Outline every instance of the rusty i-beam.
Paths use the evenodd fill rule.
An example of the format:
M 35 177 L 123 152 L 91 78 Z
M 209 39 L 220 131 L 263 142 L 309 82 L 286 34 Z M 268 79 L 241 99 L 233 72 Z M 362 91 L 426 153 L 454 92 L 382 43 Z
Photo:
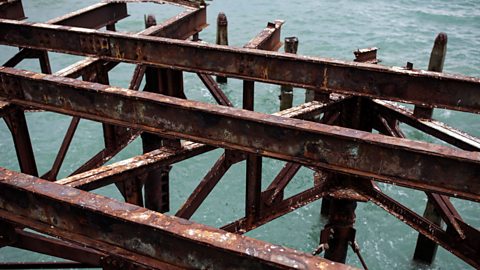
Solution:
M 34 107 L 121 126 L 126 126 L 162 135 L 200 142 L 219 147 L 228 148 L 324 168 L 350 174 L 355 174 L 418 189 L 442 193 L 447 195 L 480 201 L 480 184 L 476 179 L 480 172 L 480 153 L 465 151 L 444 146 L 395 138 L 339 127 L 263 114 L 232 108 L 179 99 L 151 93 L 135 91 L 56 76 L 0 67 L 0 78 L 4 86 L 0 89 L 0 96 L 15 104 Z M 253 140 L 248 140 L 253 129 L 258 132 Z M 376 162 L 380 157 L 382 162 Z M 285 141 L 292 142 L 286 145 Z
M 330 218 L 321 236 L 321 244 L 316 252 L 325 251 L 325 258 L 344 263 L 347 248 L 351 246 L 365 268 L 368 264 L 360 255 L 353 228 L 355 203 L 371 201 L 474 267 L 480 267 L 480 232 L 465 222 L 447 198 L 448 196 L 480 202 L 480 139 L 431 119 L 432 108 L 444 108 L 475 113 L 480 113 L 480 79 L 440 73 L 438 68 L 426 71 L 377 65 L 376 48 L 355 51 L 355 63 L 275 52 L 280 46 L 280 21 L 272 22 L 242 49 L 199 42 L 199 32 L 206 27 L 206 5 L 201 1 L 175 0 L 155 0 L 150 2 L 176 4 L 186 9 L 165 22 L 147 24 L 147 29 L 135 34 L 116 32 L 116 22 L 127 17 L 127 4 L 142 0 L 106 1 L 49 21 L 45 24 L 20 22 L 26 17 L 20 0 L 7 0 L 0 3 L 0 44 L 19 47 L 20 51 L 0 68 L 0 114 L 11 129 L 22 173 L 0 168 L 0 247 L 13 246 L 75 261 L 54 263 L 26 263 L 30 267 L 101 267 L 105 269 L 182 269 L 186 268 L 291 269 L 350 269 L 350 267 L 286 248 L 252 239 L 241 235 L 318 199 L 330 198 Z M 66 178 L 51 183 L 39 178 L 23 111 L 31 109 L 49 111 L 74 116 L 52 167 L 42 178 L 52 181 L 56 179 L 81 118 L 101 122 L 104 127 L 105 148 Z M 229 168 L 245 159 L 247 163 L 246 181 L 245 216 L 216 229 L 185 220 L 193 215 Z M 224 152 L 173 217 L 160 213 L 168 210 L 168 168 L 174 164 L 209 151 L 223 147 Z M 270 115 L 254 112 L 254 85 L 255 81 L 305 88 L 312 91 L 314 101 Z M 437 221 L 424 218 L 383 193 L 374 181 L 381 181 L 427 192 L 431 205 L 448 227 L 444 230 Z M 184 94 L 182 72 L 195 72 L 220 105 L 216 105 L 187 100 Z M 244 79 L 243 109 L 233 108 L 232 103 L 211 75 Z M 109 85 L 108 72 L 120 62 L 137 64 L 128 90 Z M 287 198 L 283 192 L 302 165 L 315 171 L 315 184 Z M 262 189 L 262 156 L 289 161 L 266 189 Z M 80 55 L 88 57 L 52 75 L 47 51 Z M 404 139 L 400 121 L 461 149 Z M 144 143 L 144 154 L 108 165 L 103 165 L 141 133 Z M 116 183 L 126 201 L 138 206 L 116 201 L 86 192 Z M 43 74 L 13 68 L 26 58 L 38 58 Z M 391 101 L 400 101 L 416 105 L 414 112 Z M 56 237 L 52 238 L 25 231 L 24 227 Z M 143 92 L 139 90 L 144 76 L 146 83 Z M 0 266 L 21 267 L 14 262 Z M 96 31 L 105 26 L 107 31 Z
M 31 23 L 0 19 L 0 44 L 25 47 L 86 56 L 96 56 L 106 60 L 119 61 L 163 67 L 168 67 L 188 71 L 209 73 L 278 84 L 290 85 L 322 91 L 329 91 L 404 102 L 441 108 L 478 113 L 480 109 L 480 80 L 476 78 L 425 71 L 385 67 L 373 64 L 346 62 L 312 57 L 308 58 L 295 55 L 236 48 L 163 38 L 146 37 L 138 35 L 134 36 L 128 34 L 96 31 L 70 27 L 63 27 L 39 23 Z

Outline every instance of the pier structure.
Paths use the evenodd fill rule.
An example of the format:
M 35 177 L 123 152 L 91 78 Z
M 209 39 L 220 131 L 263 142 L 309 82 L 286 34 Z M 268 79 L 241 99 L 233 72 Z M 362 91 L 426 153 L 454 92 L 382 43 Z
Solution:
M 451 202 L 451 198 L 480 202 L 480 139 L 433 119 L 432 112 L 436 108 L 479 114 L 480 110 L 480 78 L 441 73 L 446 53 L 447 35 L 441 32 L 434 43 L 428 71 L 415 69 L 410 62 L 404 67 L 386 67 L 378 63 L 376 48 L 356 50 L 352 62 L 296 55 L 299 40 L 293 36 L 285 39 L 286 51 L 280 52 L 282 20 L 272 21 L 240 49 L 228 45 L 227 17 L 223 13 L 218 16 L 217 45 L 200 41 L 200 33 L 207 25 L 207 5 L 202 1 L 176 0 L 149 0 L 156 3 L 180 5 L 185 11 L 161 23 L 151 15 L 146 16 L 146 29 L 137 33 L 116 32 L 116 23 L 128 16 L 127 5 L 145 1 L 125 0 L 105 1 L 42 23 L 26 22 L 21 0 L 0 1 L 0 44 L 19 48 L 18 52 L 0 67 L 0 114 L 11 132 L 21 172 L 0 167 L 0 247 L 10 246 L 62 258 L 66 262 L 3 262 L 0 268 L 66 268 L 99 267 L 107 269 L 350 269 L 369 266 L 361 257 L 364 252 L 355 239 L 355 210 L 358 203 L 373 203 L 420 233 L 414 259 L 432 263 L 438 244 L 475 268 L 480 268 L 480 232 L 463 220 Z M 319 248 L 310 254 L 247 237 L 242 235 L 317 200 L 322 200 L 321 212 L 329 220 L 319 235 Z M 241 218 L 216 229 L 189 220 L 232 165 L 246 161 L 245 211 Z M 42 173 L 38 171 L 25 113 L 45 111 L 71 116 L 71 122 L 50 171 Z M 199 184 L 179 209 L 170 208 L 171 168 L 180 162 L 215 149 L 222 149 L 223 153 L 202 179 L 188 179 Z M 82 118 L 102 123 L 104 148 L 64 179 L 57 177 Z M 424 216 L 383 193 L 380 182 L 422 191 L 428 199 Z M 279 85 L 281 110 L 271 115 L 254 111 L 255 81 Z M 183 73 L 195 73 L 219 105 L 188 100 L 184 92 Z M 128 89 L 110 85 L 109 72 L 120 63 L 135 64 Z M 284 191 L 302 166 L 312 170 L 312 184 L 288 198 Z M 236 108 L 221 88 L 228 78 L 243 79 L 243 108 Z M 49 52 L 84 56 L 82 60 L 55 73 L 50 68 Z M 109 161 L 137 137 L 142 139 L 143 154 L 107 165 Z M 447 143 L 442 145 L 405 139 L 400 122 Z M 262 176 L 263 157 L 282 160 L 287 162 L 265 189 L 268 180 Z M 126 202 L 121 202 L 90 192 L 114 183 Z M 38 59 L 41 72 L 26 71 L 15 67 L 25 59 Z M 359 257 L 362 265 L 350 266 L 344 264 L 350 247 Z M 292 95 L 305 94 L 307 103 L 292 106 Z M 405 108 L 398 103 L 413 104 L 415 109 Z

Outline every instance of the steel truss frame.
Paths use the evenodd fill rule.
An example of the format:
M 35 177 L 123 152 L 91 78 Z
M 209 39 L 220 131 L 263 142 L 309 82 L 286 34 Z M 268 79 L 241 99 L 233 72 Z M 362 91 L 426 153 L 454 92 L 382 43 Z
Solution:
M 428 117 L 434 107 L 476 113 L 480 112 L 480 79 L 431 71 L 384 67 L 376 64 L 376 50 L 356 51 L 357 62 L 347 62 L 275 52 L 281 47 L 280 34 L 283 21 L 271 23 L 241 49 L 198 42 L 198 35 L 206 26 L 206 5 L 201 1 L 173 0 L 152 2 L 176 4 L 186 7 L 184 12 L 160 24 L 151 17 L 146 29 L 136 34 L 115 33 L 115 23 L 127 17 L 127 3 L 144 1 L 106 1 L 49 21 L 43 24 L 21 22 L 25 17 L 20 0 L 9 0 L 0 4 L 0 44 L 19 47 L 20 51 L 0 68 L 0 114 L 11 131 L 22 173 L 0 168 L 0 247 L 13 246 L 55 256 L 77 262 L 51 263 L 51 267 L 101 267 L 105 269 L 261 268 L 272 269 L 351 269 L 351 267 L 330 261 L 344 262 L 345 243 L 354 241 L 354 210 L 357 201 L 371 201 L 474 267 L 480 268 L 480 232 L 466 223 L 450 202 L 449 196 L 480 202 L 480 140 Z M 253 239 L 240 235 L 321 198 L 339 212 L 331 211 L 328 227 L 338 231 L 320 244 L 331 244 L 325 259 Z M 231 166 L 243 161 L 247 164 L 245 217 L 217 229 L 188 221 Z M 39 177 L 25 116 L 25 110 L 45 110 L 73 116 L 51 170 Z M 158 213 L 169 211 L 169 170 L 173 164 L 215 149 L 224 148 L 224 152 L 174 216 Z M 57 177 L 81 118 L 103 123 L 104 149 L 63 180 Z M 254 81 L 302 87 L 315 91 L 315 101 L 270 115 L 254 112 Z M 437 222 L 421 216 L 381 192 L 375 181 L 390 183 L 425 191 L 436 212 L 447 225 L 445 230 Z M 187 100 L 183 92 L 183 72 L 195 72 L 220 105 L 215 105 Z M 235 108 L 210 74 L 243 79 L 243 109 Z M 303 165 L 316 172 L 315 185 L 285 199 L 283 191 Z M 108 72 L 121 62 L 137 64 L 128 90 L 109 85 Z M 405 139 L 399 125 L 400 121 L 459 148 L 437 145 Z M 52 75 L 47 51 L 87 56 L 83 60 Z M 288 161 L 270 185 L 262 191 L 262 156 Z M 109 165 L 103 165 L 141 134 L 145 154 Z M 117 184 L 127 204 L 87 192 L 113 183 Z M 27 58 L 38 58 L 42 74 L 13 68 Z M 415 112 L 401 107 L 392 100 L 416 104 Z M 25 227 L 53 237 L 27 232 Z M 144 77 L 146 82 L 144 91 L 138 91 Z M 47 265 L 31 263 L 29 267 L 43 267 Z M 342 218 L 351 223 L 340 224 Z M 96 31 L 104 26 L 108 31 Z M 380 134 L 370 133 L 375 128 Z

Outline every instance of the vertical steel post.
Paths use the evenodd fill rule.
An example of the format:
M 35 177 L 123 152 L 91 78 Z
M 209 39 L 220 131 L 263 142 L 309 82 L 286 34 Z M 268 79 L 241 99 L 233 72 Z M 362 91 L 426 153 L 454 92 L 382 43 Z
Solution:
M 223 45 L 228 45 L 228 22 L 225 13 L 221 12 L 219 14 L 218 13 L 217 22 L 216 44 Z M 215 80 L 219 83 L 227 83 L 227 78 L 222 76 L 217 76 Z
M 349 242 L 355 238 L 355 230 L 353 226 L 355 222 L 355 211 L 357 204 L 355 201 L 339 199 L 333 199 L 331 202 L 329 220 L 322 234 L 321 238 L 325 238 L 322 236 L 325 234 L 329 235 L 328 244 L 328 248 L 325 252 L 325 258 L 337 262 L 345 263 L 349 246 Z
M 160 212 L 165 212 L 169 211 L 168 203 L 164 203 L 170 199 L 168 197 L 164 198 L 160 195 L 165 192 L 165 188 L 168 188 L 168 184 L 164 184 L 169 182 L 168 176 L 169 168 L 160 168 L 150 172 L 146 175 L 145 184 L 145 206 L 146 208 Z M 147 67 L 145 73 L 145 78 L 146 82 L 144 90 L 148 92 L 163 93 L 164 91 L 161 80 L 161 70 L 157 68 Z M 142 141 L 143 153 L 147 153 L 154 150 L 162 147 L 163 143 L 163 138 L 155 134 L 144 132 L 141 135 Z M 153 15 L 145 16 L 145 28 L 148 28 L 157 24 L 155 17 Z
M 356 219 L 355 210 L 357 206 L 357 202 L 353 200 L 343 199 L 329 198 L 322 202 L 322 214 L 328 211 L 329 215 L 329 219 L 321 233 L 320 244 L 328 243 L 328 247 L 325 252 L 325 258 L 336 262 L 345 263 L 349 247 L 354 243 L 356 231 L 353 227 Z M 373 118 L 371 108 L 368 107 L 368 100 L 361 97 L 357 97 L 343 105 L 340 121 L 341 126 L 368 132 L 372 131 L 371 119 Z M 376 62 L 376 47 L 361 54 L 355 53 L 356 61 L 365 62 Z M 328 181 L 333 181 L 337 182 L 342 181 L 354 181 L 353 177 L 340 174 L 332 174 L 328 173 L 326 177 L 328 177 Z M 326 96 L 316 95 L 315 99 L 327 98 Z M 370 57 L 361 58 L 367 55 Z
M 169 211 L 169 174 L 172 166 L 166 166 L 150 172 L 147 174 L 145 184 L 145 207 L 152 210 L 164 213 Z M 145 73 L 146 85 L 143 91 L 159 93 L 179 98 L 185 98 L 183 82 L 183 72 L 169 69 L 147 67 Z M 142 138 L 143 152 L 146 153 L 161 147 L 178 148 L 182 147 L 179 139 L 168 139 L 157 135 L 144 132 L 141 136 Z M 150 15 L 145 18 L 145 24 L 146 28 L 157 24 L 154 15 Z
M 444 33 L 439 33 L 436 38 L 432 50 L 430 58 L 428 70 L 431 71 L 442 72 L 447 50 L 447 35 Z M 413 258 L 414 260 L 429 264 L 433 262 L 435 258 L 438 246 L 437 244 L 423 235 L 419 233 L 417 240 L 416 246 Z M 442 222 L 441 216 L 436 209 L 432 201 L 428 199 L 423 216 L 437 225 L 441 226 Z M 415 106 L 414 111 L 414 116 L 421 118 L 430 119 L 433 113 L 433 108 L 419 106 Z
M 292 86 L 282 85 L 281 88 L 281 93 L 279 97 L 280 101 L 280 110 L 284 110 L 292 107 L 293 101 L 293 88 Z M 285 39 L 285 43 L 284 48 L 286 53 L 290 53 L 295 54 L 297 53 L 298 45 L 299 42 L 297 37 L 286 37 Z
M 102 124 L 103 130 L 105 148 L 110 149 L 116 147 L 117 143 L 117 131 L 115 126 L 108 124 Z M 108 73 L 104 68 L 98 66 L 98 71 L 97 69 L 95 78 L 96 76 L 95 82 L 96 82 L 107 85 L 109 84 L 109 80 Z
M 248 230 L 260 215 L 261 199 L 262 164 L 262 160 L 261 156 L 253 154 L 247 154 L 246 163 L 246 193 L 245 206 L 246 226 Z M 243 109 L 254 111 L 254 81 L 244 81 L 243 86 Z
M 321 243 L 328 243 L 328 248 L 325 252 L 325 258 L 336 262 L 345 263 L 349 245 L 355 241 L 355 232 L 354 225 L 356 216 L 355 213 L 357 202 L 353 200 L 331 198 L 329 202 L 329 220 L 321 234 Z M 363 98 L 359 97 L 354 99 L 349 103 L 345 104 L 341 117 L 341 125 L 363 131 L 372 131 L 369 119 L 371 119 L 370 114 L 370 110 L 364 105 L 368 104 Z M 337 174 L 329 176 L 329 181 L 339 181 L 341 180 L 350 181 L 350 176 Z

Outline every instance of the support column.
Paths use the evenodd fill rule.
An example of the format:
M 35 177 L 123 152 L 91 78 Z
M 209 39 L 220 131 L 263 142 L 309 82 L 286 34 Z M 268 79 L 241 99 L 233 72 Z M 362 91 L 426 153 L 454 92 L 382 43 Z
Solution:
M 439 33 L 435 40 L 432 50 L 430 58 L 428 70 L 431 71 L 442 72 L 447 50 L 447 35 L 444 33 Z M 413 259 L 427 264 L 431 264 L 435 258 L 438 246 L 436 243 L 419 233 Z M 423 216 L 434 223 L 440 226 L 442 225 L 442 220 L 441 216 L 435 208 L 434 204 L 429 197 Z M 426 119 L 431 119 L 433 112 L 433 108 L 419 106 L 415 106 L 414 111 L 414 116 Z
M 355 211 L 357 204 L 355 201 L 339 199 L 333 199 L 331 202 L 329 220 L 321 235 L 321 240 L 325 240 L 328 244 L 328 248 L 325 252 L 325 258 L 336 262 L 345 263 L 350 242 L 354 241 L 356 232 L 353 227 L 356 218 Z
M 348 248 L 355 240 L 355 232 L 354 225 L 356 216 L 355 213 L 357 202 L 353 200 L 331 198 L 328 202 L 328 207 L 329 219 L 321 233 L 320 242 L 322 244 L 328 243 L 328 247 L 325 252 L 325 258 L 336 262 L 345 263 L 346 257 L 348 252 Z M 345 104 L 341 115 L 340 124 L 342 126 L 364 131 L 371 132 L 372 128 L 369 119 L 371 119 L 370 111 L 366 104 L 364 98 L 358 97 Z M 328 181 L 346 181 L 344 182 L 354 181 L 351 176 L 339 174 L 330 175 Z
M 228 45 L 228 22 L 225 13 L 221 12 L 218 14 L 217 21 L 217 27 L 216 44 L 221 45 Z M 219 83 L 227 83 L 227 78 L 222 76 L 217 76 L 215 80 Z
M 357 201 L 346 199 L 329 198 L 322 201 L 322 214 L 329 213 L 329 219 L 321 233 L 320 240 L 320 244 L 328 243 L 328 247 L 325 251 L 325 258 L 336 262 L 345 263 L 349 246 L 356 246 L 355 241 L 355 237 L 356 231 L 353 227 L 356 219 L 355 210 L 357 206 Z M 353 98 L 343 106 L 339 121 L 339 125 L 345 127 L 368 132 L 372 132 L 372 111 L 366 98 L 360 97 Z M 365 50 L 354 52 L 356 57 L 355 61 L 377 63 L 377 58 L 376 56 L 377 48 L 370 48 Z M 342 182 L 340 181 L 349 182 L 354 181 L 353 177 L 340 174 L 327 173 L 328 181 Z M 320 94 L 316 99 L 323 98 Z
M 262 157 L 258 155 L 252 154 L 247 154 L 246 163 L 246 191 L 245 206 L 246 226 L 247 230 L 253 225 L 260 215 L 261 199 L 262 164 Z M 254 111 L 254 81 L 244 81 L 243 86 L 243 109 Z
M 293 101 L 293 88 L 292 86 L 282 85 L 281 88 L 281 93 L 279 97 L 280 101 L 280 111 L 287 109 L 292 107 Z M 284 48 L 286 53 L 290 53 L 295 54 L 297 53 L 298 45 L 299 42 L 297 37 L 286 37 L 284 43 L 285 43 Z
M 163 213 L 169 211 L 169 173 L 172 166 L 166 166 L 150 172 L 146 175 L 145 182 L 145 207 L 149 209 Z M 179 98 L 185 98 L 183 83 L 183 72 L 169 69 L 159 68 L 147 67 L 145 73 L 146 84 L 143 91 L 158 93 Z M 181 141 L 178 139 L 169 139 L 153 134 L 144 132 L 141 136 L 142 138 L 143 152 L 146 153 L 162 147 L 177 148 L 181 148 Z M 147 15 L 145 23 L 146 28 L 156 25 L 156 18 L 152 15 Z

